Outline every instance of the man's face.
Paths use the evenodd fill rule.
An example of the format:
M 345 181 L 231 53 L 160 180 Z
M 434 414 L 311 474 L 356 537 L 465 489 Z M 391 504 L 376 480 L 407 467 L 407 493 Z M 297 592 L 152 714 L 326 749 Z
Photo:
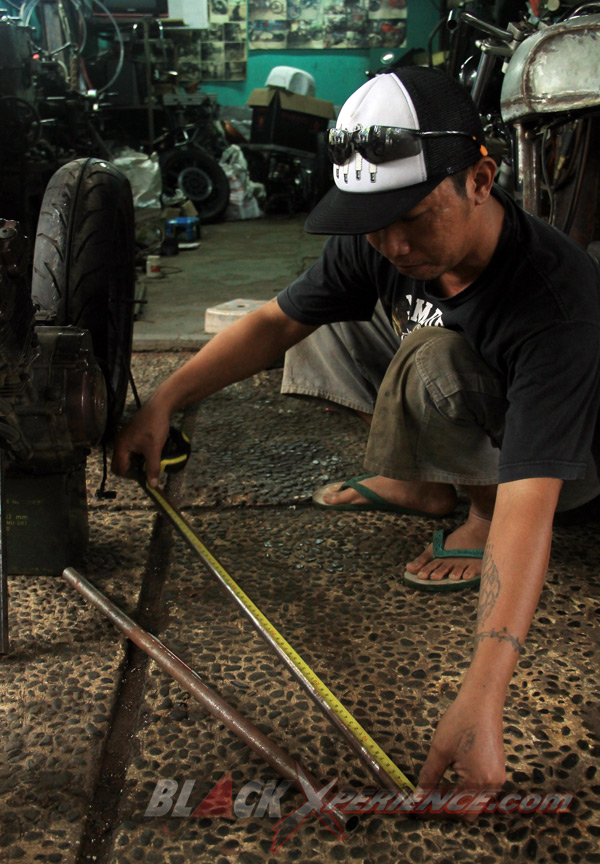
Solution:
M 433 280 L 445 273 L 459 269 L 476 247 L 476 237 L 475 206 L 469 197 L 461 195 L 450 178 L 446 178 L 440 185 L 402 218 L 396 222 L 380 230 L 366 235 L 368 243 L 392 263 L 400 273 L 421 280 Z

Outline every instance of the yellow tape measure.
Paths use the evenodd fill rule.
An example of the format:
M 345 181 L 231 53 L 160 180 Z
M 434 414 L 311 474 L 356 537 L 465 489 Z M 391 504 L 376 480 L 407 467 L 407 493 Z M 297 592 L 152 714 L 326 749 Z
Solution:
M 157 488 L 150 487 L 146 482 L 146 490 L 172 522 L 189 544 L 221 578 L 242 605 L 260 624 L 296 668 L 366 751 L 395 783 L 398 787 L 413 790 L 415 787 L 328 688 L 277 630 L 201 542 L 186 521 Z

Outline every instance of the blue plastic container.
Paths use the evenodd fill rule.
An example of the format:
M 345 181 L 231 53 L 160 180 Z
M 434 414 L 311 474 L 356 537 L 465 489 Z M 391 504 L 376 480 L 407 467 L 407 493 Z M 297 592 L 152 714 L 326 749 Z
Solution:
M 167 220 L 166 225 L 166 237 L 171 238 L 178 238 L 182 237 L 187 241 L 192 242 L 198 239 L 200 235 L 199 226 L 199 217 L 178 217 Z

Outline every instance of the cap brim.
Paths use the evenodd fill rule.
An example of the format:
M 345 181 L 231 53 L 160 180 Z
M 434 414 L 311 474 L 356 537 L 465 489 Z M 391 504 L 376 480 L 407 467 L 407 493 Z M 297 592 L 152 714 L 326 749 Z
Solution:
M 321 234 L 358 235 L 375 232 L 400 219 L 436 188 L 445 179 L 440 177 L 407 187 L 372 193 L 345 192 L 335 187 L 331 188 L 310 213 L 305 224 L 306 233 Z

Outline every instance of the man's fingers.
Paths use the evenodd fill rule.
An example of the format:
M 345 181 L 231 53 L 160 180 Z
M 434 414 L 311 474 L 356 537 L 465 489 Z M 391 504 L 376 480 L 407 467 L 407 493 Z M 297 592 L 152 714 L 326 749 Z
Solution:
M 131 464 L 130 454 L 117 447 L 115 443 L 111 464 L 111 469 L 114 474 L 125 477 L 130 476 Z
M 161 449 L 153 445 L 150 449 L 146 444 L 144 448 L 135 445 L 129 446 L 121 444 L 117 441 L 115 445 L 111 466 L 113 473 L 131 479 L 139 479 L 141 472 L 145 471 L 148 482 L 153 487 L 157 486 L 161 469 Z
M 145 465 L 147 481 L 150 486 L 154 488 L 158 486 L 161 467 L 161 451 L 160 451 L 147 454 L 146 465 Z
M 433 748 L 430 748 L 428 755 L 419 775 L 416 788 L 414 794 L 415 800 L 423 796 L 438 786 L 449 764 L 442 758 L 440 754 L 436 753 Z

